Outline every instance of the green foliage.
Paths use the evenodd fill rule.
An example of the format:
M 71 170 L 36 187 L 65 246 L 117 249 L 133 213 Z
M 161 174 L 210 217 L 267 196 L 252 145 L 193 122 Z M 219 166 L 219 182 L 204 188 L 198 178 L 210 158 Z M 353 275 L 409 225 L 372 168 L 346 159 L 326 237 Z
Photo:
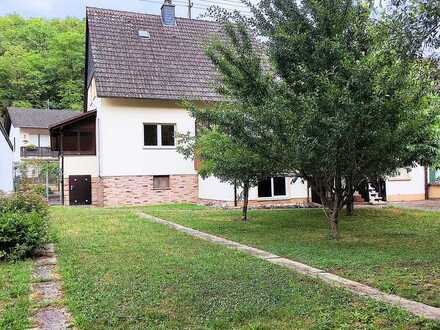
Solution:
M 254 42 L 248 33 L 244 24 L 235 24 L 225 23 L 225 30 L 229 41 L 226 45 L 222 40 L 215 40 L 208 46 L 206 51 L 209 58 L 221 74 L 217 88 L 219 93 L 224 97 L 225 101 L 211 106 L 198 107 L 192 104 L 188 107 L 192 115 L 201 128 L 193 145 L 188 148 L 201 162 L 201 172 L 203 176 L 217 176 L 220 180 L 233 184 L 242 189 L 243 202 L 243 219 L 247 219 L 247 205 L 249 188 L 257 185 L 259 180 L 279 173 L 276 160 L 281 158 L 275 151 L 280 143 L 272 138 L 272 125 L 277 125 L 281 130 L 284 124 L 282 118 L 272 115 L 276 109 L 273 105 L 277 97 L 275 91 L 276 87 L 271 74 L 262 70 L 261 52 L 254 47 Z
M 73 109 L 80 110 L 82 106 L 82 96 L 84 69 L 84 34 L 85 28 L 84 21 L 72 18 L 47 20 L 38 18 L 26 19 L 16 15 L 0 17 L 0 106 L 13 106 L 45 108 L 48 106 L 55 109 Z
M 262 0 L 253 10 L 256 19 L 251 21 L 256 31 L 265 39 L 269 56 L 277 79 L 266 79 L 267 84 L 260 84 L 264 75 L 262 68 L 238 61 L 220 46 L 214 44 L 214 50 L 220 49 L 221 56 L 210 56 L 223 75 L 223 82 L 236 88 L 243 82 L 242 75 L 230 68 L 239 67 L 248 79 L 247 100 L 258 100 L 263 106 L 255 105 L 256 112 L 247 111 L 245 116 L 236 118 L 226 124 L 239 129 L 230 131 L 233 138 L 250 132 L 249 137 L 257 144 L 270 142 L 271 148 L 255 148 L 255 152 L 268 156 L 286 173 L 294 173 L 308 181 L 319 194 L 328 214 L 332 237 L 338 238 L 338 212 L 350 202 L 355 190 L 367 180 L 392 174 L 399 168 L 435 162 L 439 156 L 440 144 L 438 127 L 440 113 L 438 94 L 432 72 L 436 69 L 427 61 L 415 61 L 401 52 L 396 41 L 390 37 L 390 26 L 380 17 L 375 17 L 372 2 L 347 0 L 321 1 Z M 242 39 L 241 47 L 246 49 L 247 39 L 229 34 L 230 42 L 235 45 Z M 236 46 L 238 55 L 243 52 Z
M 19 212 L 14 213 L 0 213 L 0 259 L 17 260 L 29 256 L 33 249 L 39 246 L 45 242 L 47 237 L 47 219 L 36 212 L 27 213 Z
M 30 255 L 32 250 L 44 243 L 47 238 L 47 222 L 48 206 L 42 196 L 36 193 L 18 193 L 8 197 L 0 197 L 0 259 L 16 260 Z
M 0 196 L 0 213 L 30 213 L 35 212 L 43 217 L 47 217 L 48 213 L 48 205 L 44 198 L 40 194 L 33 192 L 21 192 L 6 196 Z

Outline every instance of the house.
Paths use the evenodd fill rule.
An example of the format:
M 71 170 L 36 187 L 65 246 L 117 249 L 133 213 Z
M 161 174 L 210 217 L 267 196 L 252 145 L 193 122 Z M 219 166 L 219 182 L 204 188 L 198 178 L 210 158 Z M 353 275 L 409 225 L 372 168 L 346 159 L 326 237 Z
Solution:
M 0 122 L 0 160 L 1 158 L 0 165 L 0 192 L 9 192 L 13 191 L 13 169 L 12 165 L 13 151 L 13 146 L 9 139 L 6 130 Z
M 232 185 L 224 183 L 213 177 L 204 179 L 198 175 L 196 163 L 183 157 L 176 149 L 176 134 L 181 133 L 196 134 L 196 123 L 181 104 L 181 100 L 189 100 L 201 105 L 223 100 L 214 87 L 216 71 L 205 54 L 204 47 L 210 38 L 222 35 L 221 26 L 215 22 L 175 17 L 175 9 L 171 1 L 166 0 L 161 7 L 161 15 L 152 15 L 88 7 L 86 22 L 86 92 L 84 113 L 74 118 L 64 120 L 50 127 L 52 150 L 59 152 L 64 184 L 64 203 L 72 205 L 88 204 L 110 206 L 184 202 L 227 205 L 233 205 L 237 198 L 237 192 Z M 299 204 L 311 199 L 313 194 L 306 183 L 292 178 L 277 177 L 264 180 L 250 192 L 250 204 Z M 386 182 L 381 192 L 391 200 L 425 199 L 424 168 L 417 168 Z
M 13 148 L 12 163 L 13 161 L 14 173 L 20 164 L 27 160 L 35 160 L 37 159 L 49 161 L 58 161 L 58 154 L 50 149 L 50 135 L 48 127 L 52 124 L 79 114 L 79 112 L 68 110 L 52 110 L 28 109 L 9 107 L 6 112 L 5 129 Z M 38 175 L 35 169 L 30 168 L 27 175 L 31 177 Z M 15 173 L 14 175 L 20 175 L 20 173 Z

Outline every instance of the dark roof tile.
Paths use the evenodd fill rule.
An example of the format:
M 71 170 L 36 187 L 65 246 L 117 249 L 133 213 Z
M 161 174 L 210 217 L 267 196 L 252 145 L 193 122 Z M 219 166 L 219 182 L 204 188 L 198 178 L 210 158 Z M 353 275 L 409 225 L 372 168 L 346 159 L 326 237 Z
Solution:
M 162 25 L 161 16 L 94 8 L 87 8 L 87 17 L 89 32 L 89 50 L 91 54 L 96 82 L 98 97 L 116 97 L 179 100 L 185 99 L 209 101 L 218 101 L 223 99 L 215 90 L 214 82 L 217 75 L 215 68 L 206 56 L 204 48 L 211 37 L 224 37 L 221 25 L 215 22 L 177 18 L 176 26 L 172 27 Z M 150 33 L 149 40 L 138 36 L 138 30 L 144 30 Z
M 9 107 L 7 110 L 13 126 L 17 128 L 21 127 L 28 128 L 48 128 L 49 126 L 61 121 L 77 116 L 81 112 L 69 110 L 53 110 L 33 109 L 29 109 L 17 108 Z

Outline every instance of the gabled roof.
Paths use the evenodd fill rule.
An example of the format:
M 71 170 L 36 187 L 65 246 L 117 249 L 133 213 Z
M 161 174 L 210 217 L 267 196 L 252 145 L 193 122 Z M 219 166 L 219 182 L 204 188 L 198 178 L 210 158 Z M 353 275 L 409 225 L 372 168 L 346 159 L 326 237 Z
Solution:
M 163 26 L 161 16 L 94 8 L 87 8 L 88 44 L 88 78 L 93 74 L 96 80 L 97 96 L 103 97 L 139 98 L 146 99 L 219 101 L 223 99 L 215 90 L 214 84 L 216 75 L 216 71 L 213 65 L 205 54 L 205 47 L 210 38 L 222 36 L 221 24 L 214 22 L 181 18 L 176 18 L 176 26 Z M 150 38 L 139 37 L 140 30 L 149 32 Z
M 86 112 L 82 113 L 78 113 L 77 111 L 77 115 L 73 117 L 57 122 L 49 126 L 49 130 L 54 130 L 60 128 L 82 121 L 82 120 L 91 117 L 95 117 L 96 119 L 96 109 L 91 111 Z
M 7 110 L 10 119 L 13 126 L 17 128 L 40 128 L 45 129 L 49 128 L 49 126 L 61 121 L 77 116 L 80 112 L 69 110 L 54 110 L 32 109 L 28 109 L 9 107 Z

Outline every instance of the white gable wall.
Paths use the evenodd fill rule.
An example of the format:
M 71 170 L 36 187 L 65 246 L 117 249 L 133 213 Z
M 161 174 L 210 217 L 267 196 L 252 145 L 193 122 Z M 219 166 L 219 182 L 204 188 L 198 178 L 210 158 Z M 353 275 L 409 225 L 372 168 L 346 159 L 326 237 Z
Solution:
M 11 192 L 13 189 L 13 152 L 9 144 L 6 139 L 0 131 L 0 191 L 7 192 Z
M 172 103 L 102 98 L 101 106 L 98 110 L 99 132 L 99 144 L 102 176 L 130 176 L 153 175 L 192 175 L 196 174 L 193 161 L 184 159 L 182 155 L 178 153 L 175 147 L 157 148 L 144 147 L 143 143 L 144 139 L 143 123 L 166 123 L 175 124 L 177 133 L 188 133 L 195 134 L 195 123 L 186 110 Z

